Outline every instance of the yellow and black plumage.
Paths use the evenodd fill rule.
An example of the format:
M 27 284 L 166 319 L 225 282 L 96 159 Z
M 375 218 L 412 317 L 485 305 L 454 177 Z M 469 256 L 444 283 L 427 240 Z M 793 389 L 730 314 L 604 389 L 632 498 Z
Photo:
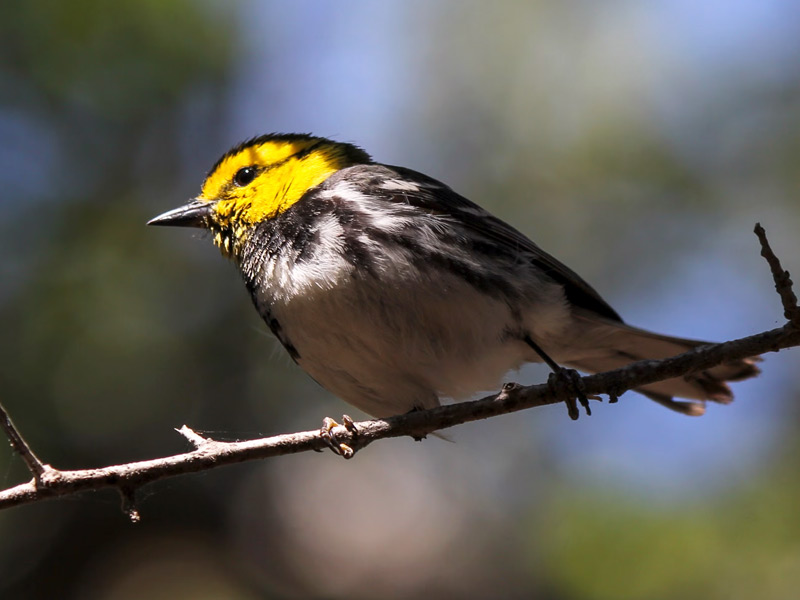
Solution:
M 521 233 L 436 180 L 409 169 L 376 163 L 359 147 L 309 135 L 273 134 L 252 139 L 228 151 L 211 169 L 196 199 L 149 222 L 155 225 L 199 226 L 211 230 L 215 244 L 238 265 L 259 313 L 295 361 L 328 390 L 376 417 L 436 406 L 442 397 L 461 399 L 478 391 L 495 389 L 504 373 L 525 363 L 546 360 L 590 372 L 603 371 L 643 359 L 665 358 L 703 343 L 655 334 L 628 326 L 591 286 Z M 755 358 L 727 363 L 703 372 L 646 386 L 640 392 L 668 407 L 690 415 L 703 414 L 705 400 L 729 403 L 733 395 L 725 382 L 756 376 Z

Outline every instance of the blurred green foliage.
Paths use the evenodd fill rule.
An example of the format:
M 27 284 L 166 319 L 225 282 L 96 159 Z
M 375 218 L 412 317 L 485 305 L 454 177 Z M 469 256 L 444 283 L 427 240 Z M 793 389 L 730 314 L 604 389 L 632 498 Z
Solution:
M 292 365 L 252 310 L 238 276 L 201 234 L 144 228 L 145 221 L 196 193 L 205 170 L 235 140 L 272 130 L 308 130 L 362 144 L 386 162 L 398 162 L 442 178 L 510 221 L 622 300 L 638 318 L 678 314 L 676 334 L 704 336 L 715 323 L 730 337 L 773 326 L 780 313 L 747 228 L 762 218 L 789 269 L 800 254 L 797 190 L 800 150 L 800 49 L 791 31 L 779 30 L 787 62 L 754 52 L 769 41 L 745 37 L 751 63 L 727 62 L 705 81 L 665 50 L 684 48 L 682 39 L 657 47 L 653 25 L 665 16 L 621 1 L 598 7 L 539 2 L 459 3 L 194 2 L 189 0 L 7 0 L 0 4 L 0 376 L 3 402 L 38 454 L 59 468 L 81 468 L 166 455 L 186 448 L 172 429 L 185 423 L 225 440 L 309 428 L 343 408 Z M 290 457 L 159 483 L 141 497 L 142 525 L 127 524 L 110 492 L 0 512 L 0 598 L 506 597 L 511 598 L 791 598 L 800 582 L 797 379 L 795 354 L 765 362 L 765 373 L 731 406 L 691 423 L 630 398 L 574 425 L 556 408 L 459 427 L 456 444 L 389 440 L 347 463 L 316 455 Z M 4 487 L 27 479 L 21 460 L 0 452 Z M 712 60 L 709 40 L 692 60 Z M 640 468 L 632 478 L 616 463 L 625 460 Z
M 798 543 L 800 536 L 800 520 L 790 518 L 800 491 L 800 482 L 795 471 L 783 466 L 769 471 L 717 502 L 696 501 L 674 506 L 644 506 L 641 502 L 609 489 L 587 490 L 584 497 L 575 497 L 572 490 L 562 490 L 553 497 L 554 506 L 544 529 L 553 551 L 546 559 L 541 571 L 559 589 L 564 589 L 568 597 L 618 600 L 643 598 L 668 599 L 679 597 L 744 599 L 753 597 L 790 598 L 800 582 Z M 788 460 L 797 460 L 794 451 Z

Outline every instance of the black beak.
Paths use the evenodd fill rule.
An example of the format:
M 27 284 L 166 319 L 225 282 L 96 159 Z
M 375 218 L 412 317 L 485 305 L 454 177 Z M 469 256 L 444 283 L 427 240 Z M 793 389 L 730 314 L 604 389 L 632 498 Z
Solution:
M 148 221 L 147 225 L 167 226 L 198 227 L 204 228 L 208 227 L 211 214 L 214 203 L 205 201 L 194 200 L 185 205 L 164 213 Z

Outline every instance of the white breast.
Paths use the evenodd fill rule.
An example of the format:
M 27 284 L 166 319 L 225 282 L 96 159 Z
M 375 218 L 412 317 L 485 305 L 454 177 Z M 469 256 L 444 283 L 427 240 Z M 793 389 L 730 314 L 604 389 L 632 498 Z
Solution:
M 375 416 L 386 416 L 438 405 L 438 397 L 464 398 L 478 391 L 495 389 L 502 375 L 531 358 L 530 348 L 508 334 L 514 323 L 508 304 L 476 291 L 457 276 L 443 276 L 434 281 L 409 268 L 383 280 L 354 277 L 350 266 L 340 259 L 333 259 L 306 271 L 302 293 L 297 287 L 302 283 L 295 277 L 292 284 L 298 293 L 289 298 L 284 287 L 272 297 L 271 313 L 300 355 L 298 363 L 319 383 L 344 400 Z

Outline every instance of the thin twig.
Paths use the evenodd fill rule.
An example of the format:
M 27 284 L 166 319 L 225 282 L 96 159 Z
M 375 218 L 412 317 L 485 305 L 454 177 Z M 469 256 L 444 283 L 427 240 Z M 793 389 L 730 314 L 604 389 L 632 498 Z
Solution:
M 180 432 L 200 445 L 193 451 L 163 458 L 96 469 L 61 471 L 50 468 L 42 475 L 41 485 L 26 483 L 0 492 L 0 509 L 50 498 L 109 488 L 136 490 L 147 484 L 167 478 L 247 461 L 328 448 L 319 431 L 315 430 L 241 442 L 224 442 L 208 439 L 187 431 Z M 453 404 L 390 418 L 356 422 L 357 436 L 343 426 L 334 429 L 337 441 L 358 450 L 379 439 L 406 436 L 421 438 L 435 431 L 472 421 L 565 401 L 569 394 L 544 384 L 525 387 L 509 383 L 499 394 L 488 396 L 480 400 Z M 787 326 L 733 341 L 699 347 L 678 356 L 661 360 L 640 361 L 619 369 L 581 378 L 586 395 L 608 394 L 619 395 L 624 391 L 659 381 L 710 368 L 719 364 L 800 345 L 800 330 Z
M 798 300 L 792 289 L 793 282 L 788 271 L 784 270 L 779 260 L 771 248 L 764 229 L 759 222 L 755 224 L 754 232 L 758 238 L 761 245 L 761 256 L 765 258 L 770 267 L 775 285 L 776 290 L 780 297 L 783 305 L 785 318 L 796 328 L 800 328 L 800 309 L 798 309 Z
M 22 458 L 36 481 L 39 482 L 47 467 L 35 454 L 16 428 L 7 412 L 0 402 L 0 423 L 8 438 L 12 447 Z
M 128 486 L 123 485 L 118 488 L 121 498 L 122 503 L 121 508 L 122 512 L 126 514 L 132 523 L 136 523 L 140 522 L 141 518 L 136 501 L 136 489 Z

